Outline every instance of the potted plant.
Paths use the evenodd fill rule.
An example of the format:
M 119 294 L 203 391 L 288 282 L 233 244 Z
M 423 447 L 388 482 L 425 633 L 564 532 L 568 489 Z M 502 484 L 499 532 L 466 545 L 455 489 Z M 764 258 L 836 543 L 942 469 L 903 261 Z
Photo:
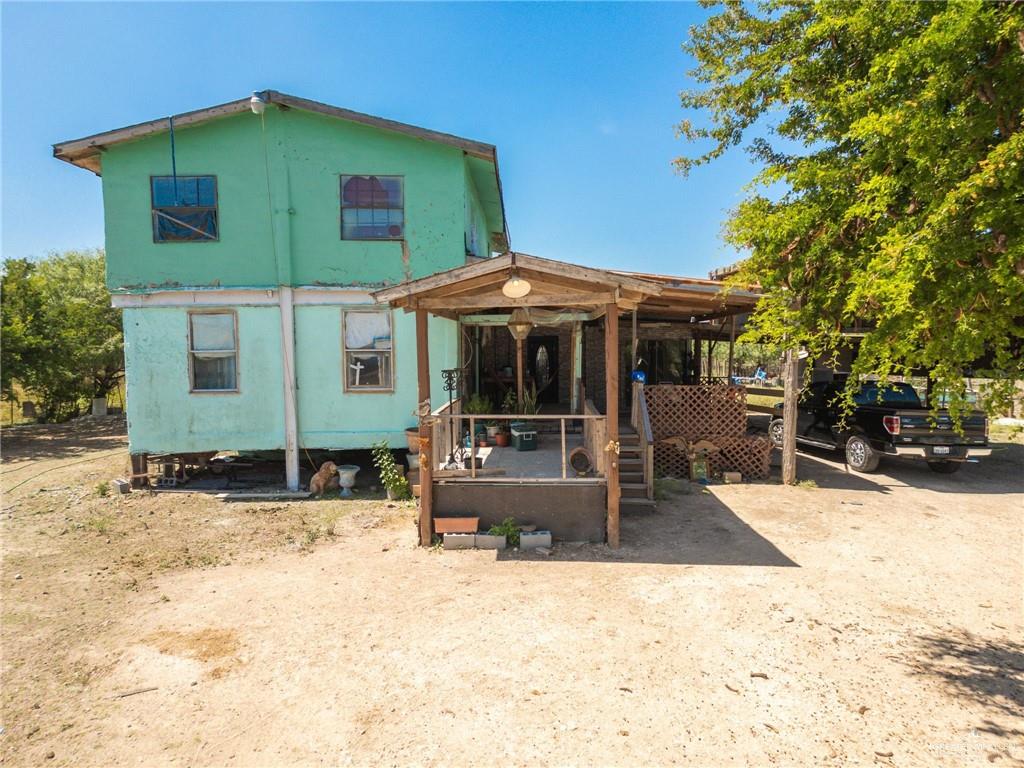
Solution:
M 381 482 L 384 486 L 389 500 L 406 500 L 411 498 L 411 489 L 408 481 L 401 469 L 396 463 L 386 441 L 382 441 L 374 444 L 372 450 L 374 463 L 379 472 Z
M 507 447 L 509 444 L 509 433 L 503 429 L 500 429 L 497 433 L 495 437 L 495 445 L 498 447 Z
M 494 440 L 501 429 L 499 422 L 495 420 L 489 420 L 486 424 L 486 432 L 489 440 Z

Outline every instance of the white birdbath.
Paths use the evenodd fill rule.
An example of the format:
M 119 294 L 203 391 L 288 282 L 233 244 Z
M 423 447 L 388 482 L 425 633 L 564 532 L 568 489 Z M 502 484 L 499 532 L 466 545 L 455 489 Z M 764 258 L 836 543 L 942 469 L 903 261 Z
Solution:
M 351 489 L 355 484 L 356 474 L 360 471 L 361 467 L 349 464 L 337 467 L 340 489 L 340 496 L 345 498 L 352 497 L 352 493 Z

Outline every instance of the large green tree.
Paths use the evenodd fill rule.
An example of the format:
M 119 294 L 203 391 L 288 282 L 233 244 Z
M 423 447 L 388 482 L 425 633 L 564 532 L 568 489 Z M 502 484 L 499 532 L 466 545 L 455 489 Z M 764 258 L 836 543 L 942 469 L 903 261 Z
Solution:
M 59 420 L 77 414 L 88 398 L 105 396 L 117 386 L 123 372 L 123 342 L 120 311 L 110 307 L 110 297 L 105 285 L 105 260 L 102 250 L 87 250 L 51 254 L 38 262 L 21 259 L 5 261 L 3 271 L 1 384 L 5 396 L 12 397 L 16 383 L 39 402 L 41 417 L 45 420 Z
M 738 280 L 758 282 L 766 291 L 746 336 L 781 343 L 802 342 L 816 359 L 830 361 L 852 340 L 840 332 L 855 325 L 865 327 L 853 373 L 889 376 L 927 370 L 935 385 L 961 394 L 965 369 L 1001 377 L 1002 384 L 986 390 L 989 409 L 1005 408 L 1015 380 L 1024 378 L 1024 132 L 1024 2 L 818 2 L 726 0 L 702 25 L 693 28 L 684 49 L 695 57 L 694 88 L 681 93 L 682 105 L 695 113 L 679 127 L 694 149 L 675 163 L 682 173 L 717 159 L 730 148 L 744 143 L 761 169 L 725 226 L 726 239 L 749 252 Z M 964 401 L 954 398 L 953 410 L 960 412 Z

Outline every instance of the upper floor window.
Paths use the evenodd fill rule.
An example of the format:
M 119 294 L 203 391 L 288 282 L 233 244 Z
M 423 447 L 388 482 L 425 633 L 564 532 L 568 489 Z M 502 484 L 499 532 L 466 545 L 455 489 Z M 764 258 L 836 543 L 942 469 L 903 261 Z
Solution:
M 365 176 L 341 175 L 341 239 L 348 240 L 402 239 L 404 235 L 404 205 L 403 176 Z
M 217 185 L 215 176 L 152 176 L 151 181 L 152 213 L 154 242 L 207 241 L 218 241 Z
M 237 361 L 238 357 L 236 316 L 233 311 L 221 312 L 194 312 L 189 314 L 189 341 L 191 388 L 193 392 L 223 392 L 237 391 Z

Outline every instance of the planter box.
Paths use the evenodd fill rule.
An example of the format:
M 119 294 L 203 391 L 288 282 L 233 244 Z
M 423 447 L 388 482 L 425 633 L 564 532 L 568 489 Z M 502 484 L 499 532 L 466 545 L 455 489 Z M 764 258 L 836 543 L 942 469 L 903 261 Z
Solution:
M 475 537 L 475 546 L 480 549 L 499 550 L 504 550 L 506 547 L 506 535 L 495 535 L 478 533 Z
M 414 428 L 409 428 L 405 430 L 405 435 L 408 449 L 411 454 L 419 454 L 420 448 L 419 427 Z
M 475 544 L 475 534 L 469 533 L 445 533 L 443 536 L 443 547 L 445 550 L 468 549 L 474 548 Z
M 540 547 L 552 547 L 552 536 L 550 531 L 541 531 L 525 532 L 520 533 L 520 550 L 534 549 Z
M 479 525 L 479 517 L 434 517 L 434 531 L 439 534 L 456 533 L 475 534 Z

